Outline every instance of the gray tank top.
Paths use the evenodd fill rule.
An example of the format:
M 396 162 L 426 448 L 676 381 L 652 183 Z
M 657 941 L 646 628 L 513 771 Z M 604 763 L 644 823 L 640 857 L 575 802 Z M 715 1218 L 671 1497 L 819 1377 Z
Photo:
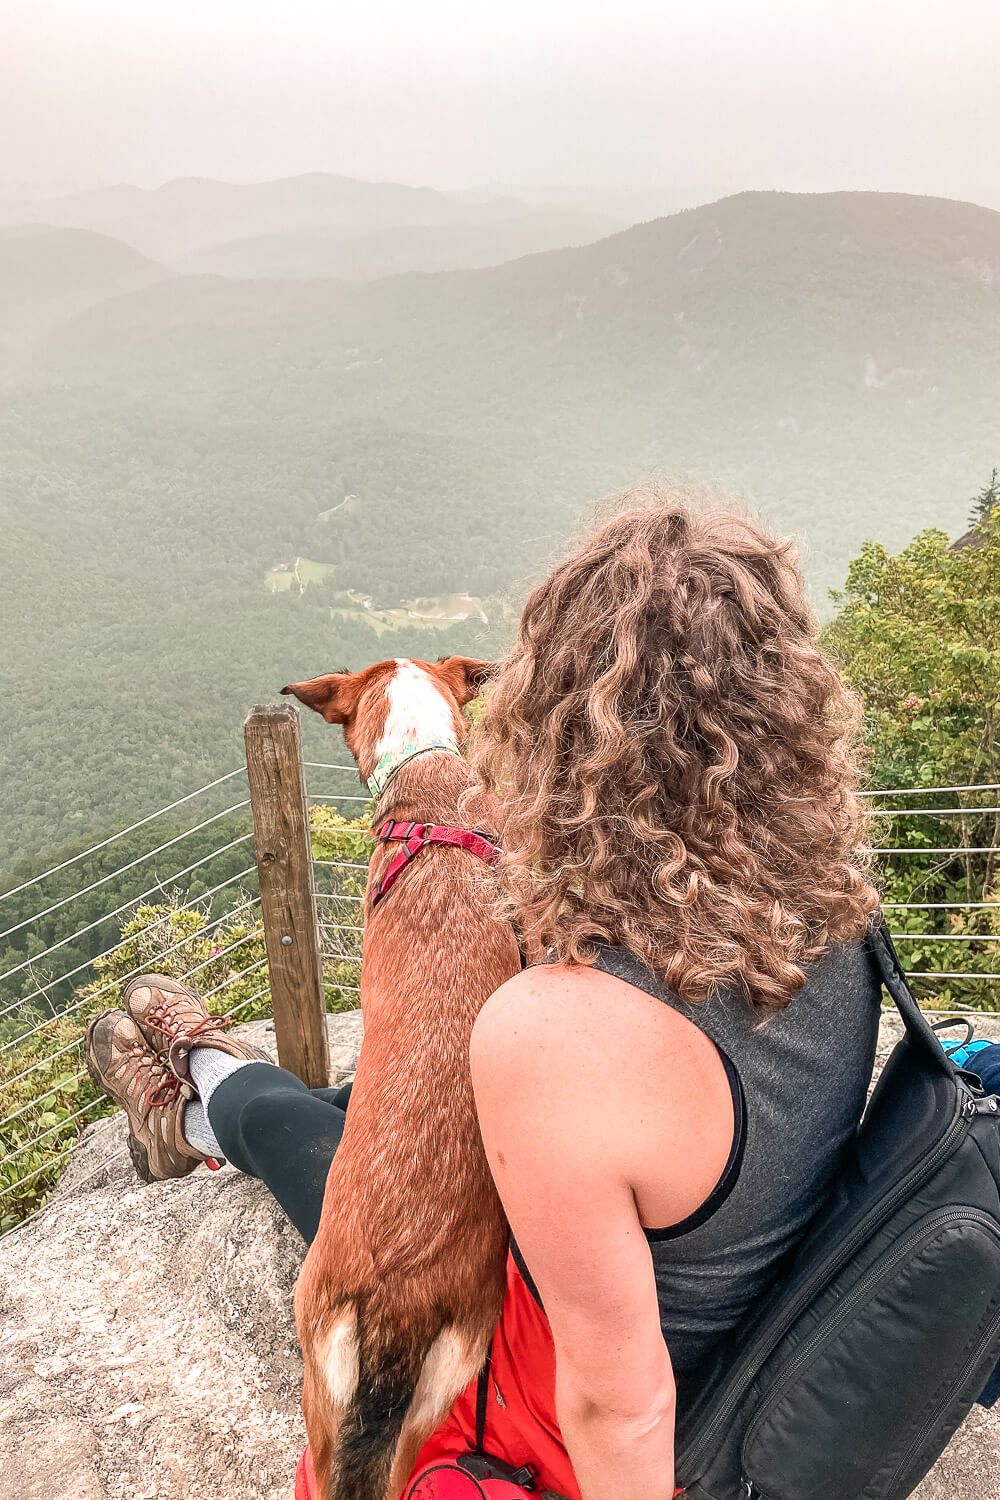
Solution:
M 808 968 L 806 982 L 786 1009 L 764 1020 L 743 998 L 726 995 L 689 1007 L 622 948 L 601 948 L 597 967 L 636 986 L 678 1010 L 712 1039 L 722 1056 L 733 1090 L 736 1129 L 729 1165 L 709 1199 L 691 1218 L 664 1231 L 647 1230 L 654 1267 L 662 1329 L 676 1370 L 682 1373 L 700 1365 L 717 1341 L 737 1325 L 752 1303 L 769 1285 L 780 1260 L 796 1242 L 826 1196 L 862 1114 L 873 1069 L 880 1011 L 880 983 L 866 941 L 837 946 Z

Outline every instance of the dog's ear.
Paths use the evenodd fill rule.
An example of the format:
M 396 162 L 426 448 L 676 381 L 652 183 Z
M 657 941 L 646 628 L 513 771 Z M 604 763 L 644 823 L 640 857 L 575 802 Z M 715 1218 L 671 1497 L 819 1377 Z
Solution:
M 361 674 L 342 672 L 325 675 L 285 686 L 281 690 L 281 694 L 294 696 L 302 703 L 322 715 L 327 722 L 333 724 L 344 724 L 355 710 L 361 687 Z
M 436 670 L 454 695 L 461 708 L 476 697 L 486 683 L 495 677 L 499 668 L 497 663 L 461 656 L 452 656 L 438 659 Z

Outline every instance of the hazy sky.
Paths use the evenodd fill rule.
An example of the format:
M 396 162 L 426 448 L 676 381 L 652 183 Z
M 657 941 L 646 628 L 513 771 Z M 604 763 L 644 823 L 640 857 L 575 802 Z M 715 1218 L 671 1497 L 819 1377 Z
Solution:
M 182 174 L 245 180 L 316 170 L 448 187 L 508 184 L 726 190 L 747 186 L 810 189 L 860 187 L 932 192 L 1000 205 L 1000 2 L 993 0 L 681 0 L 349 0 L 0 0 L 0 189 L 136 181 L 150 186 Z

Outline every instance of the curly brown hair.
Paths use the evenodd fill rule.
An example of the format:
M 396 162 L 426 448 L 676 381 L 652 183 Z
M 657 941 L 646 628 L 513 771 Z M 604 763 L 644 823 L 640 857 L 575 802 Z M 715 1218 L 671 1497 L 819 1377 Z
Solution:
M 732 511 L 699 511 L 657 494 L 606 523 L 529 595 L 519 631 L 485 708 L 473 752 L 481 781 L 503 803 L 505 857 L 500 868 L 507 909 L 530 944 L 571 962 L 591 962 L 596 941 L 624 945 L 689 1003 L 735 987 L 764 1010 L 782 1008 L 804 981 L 803 967 L 835 942 L 860 937 L 879 901 L 867 873 L 867 827 L 854 752 L 860 715 L 854 699 L 820 649 L 793 548 Z

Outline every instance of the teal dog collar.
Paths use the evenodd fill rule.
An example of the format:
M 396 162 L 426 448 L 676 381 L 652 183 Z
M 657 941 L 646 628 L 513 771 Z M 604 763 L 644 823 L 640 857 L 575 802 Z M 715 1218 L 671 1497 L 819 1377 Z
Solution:
M 425 754 L 437 752 L 446 752 L 461 757 L 461 753 L 455 742 L 431 742 L 419 745 L 410 744 L 397 751 L 390 751 L 381 756 L 372 773 L 367 779 L 367 785 L 372 798 L 378 798 L 401 768 L 410 761 Z

